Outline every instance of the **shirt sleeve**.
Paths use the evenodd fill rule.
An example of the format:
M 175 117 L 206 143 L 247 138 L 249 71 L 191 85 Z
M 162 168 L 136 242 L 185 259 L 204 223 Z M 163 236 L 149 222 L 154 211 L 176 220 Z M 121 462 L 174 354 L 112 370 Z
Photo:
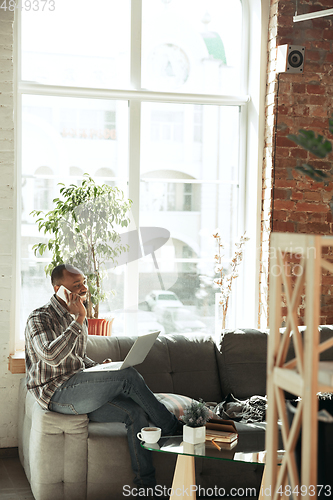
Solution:
M 91 366 L 95 366 L 100 363 L 98 363 L 92 360 L 87 356 L 85 355 L 83 359 L 83 361 L 85 365 L 86 368 L 93 367 Z
M 71 353 L 75 345 L 76 340 L 82 331 L 81 325 L 74 320 L 61 335 L 57 335 L 52 325 L 52 318 L 46 313 L 31 315 L 27 323 L 27 329 L 31 344 L 37 356 L 46 363 L 50 365 L 57 366 Z

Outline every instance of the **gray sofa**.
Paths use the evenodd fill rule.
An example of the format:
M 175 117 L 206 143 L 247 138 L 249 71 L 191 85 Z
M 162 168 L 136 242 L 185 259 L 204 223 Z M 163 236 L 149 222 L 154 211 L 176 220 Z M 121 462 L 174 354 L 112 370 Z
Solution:
M 24 379 L 21 380 L 19 403 L 19 455 L 36 500 L 114 500 L 123 499 L 123 485 L 134 485 L 124 423 L 89 423 L 86 415 L 66 416 L 42 410 L 31 394 L 27 393 Z M 229 392 L 239 399 L 245 399 L 253 395 L 266 395 L 266 358 L 267 334 L 254 330 L 239 330 L 226 333 L 219 349 L 211 338 L 203 335 L 185 336 L 181 335 L 159 336 L 145 361 L 137 367 L 154 393 L 174 393 L 208 401 L 220 402 Z M 232 488 L 259 488 L 263 469 L 262 465 L 248 464 L 226 461 L 196 458 L 196 481 L 202 488 L 223 487 L 227 492 Z M 105 337 L 89 336 L 87 355 L 99 363 L 107 357 L 122 361 L 135 340 L 131 337 Z M 265 445 L 265 423 L 251 424 L 236 423 L 240 441 L 246 442 L 249 451 L 263 449 Z M 153 452 L 153 456 L 158 484 L 171 487 L 176 456 Z

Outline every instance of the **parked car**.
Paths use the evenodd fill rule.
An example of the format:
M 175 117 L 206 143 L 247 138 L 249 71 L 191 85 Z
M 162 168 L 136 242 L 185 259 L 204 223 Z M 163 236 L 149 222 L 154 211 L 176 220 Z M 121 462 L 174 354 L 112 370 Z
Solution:
M 153 311 L 157 307 L 162 308 L 166 308 L 183 307 L 183 303 L 182 303 L 174 292 L 162 290 L 152 290 L 145 298 L 148 305 L 149 309 Z
M 164 327 L 157 319 L 155 314 L 151 312 L 147 311 L 137 310 L 138 334 L 148 333 L 155 331 L 159 331 L 163 334 L 165 331 Z M 112 314 L 114 320 L 112 326 L 112 335 L 125 335 L 125 318 L 125 314 L 134 314 L 128 310 L 128 312 L 120 311 L 115 310 Z M 128 331 L 126 334 L 131 335 Z
M 156 308 L 155 310 L 156 316 L 158 320 L 162 324 L 165 329 L 165 334 L 176 333 L 180 333 L 195 332 L 206 333 L 207 327 L 205 323 L 197 316 L 191 311 L 183 307 L 181 308 L 168 308 L 170 309 L 162 308 Z

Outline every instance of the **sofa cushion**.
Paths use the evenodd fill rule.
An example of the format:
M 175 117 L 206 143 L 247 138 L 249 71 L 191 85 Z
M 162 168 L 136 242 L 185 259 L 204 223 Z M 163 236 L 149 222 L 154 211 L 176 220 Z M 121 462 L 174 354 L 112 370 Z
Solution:
M 86 498 L 87 478 L 87 473 L 86 469 L 87 459 L 88 415 L 64 415 L 57 413 L 43 410 L 35 400 L 31 407 L 31 428 L 29 438 L 29 442 L 26 446 L 26 454 L 25 459 L 24 468 L 28 471 L 27 475 L 29 479 L 34 497 L 39 500 L 79 500 Z M 26 400 L 36 399 L 29 393 Z
M 170 412 L 174 414 L 177 418 L 181 417 L 184 413 L 185 408 L 188 406 L 194 401 L 193 398 L 177 394 L 163 393 L 156 393 L 155 395 L 158 400 L 163 403 Z M 209 410 L 210 418 L 217 418 L 213 411 Z
M 220 349 L 222 355 L 219 361 L 220 375 L 222 390 L 225 397 L 230 393 L 239 399 L 246 399 L 254 395 L 266 396 L 266 369 L 267 347 L 267 333 L 258 330 L 246 329 L 239 329 L 234 331 L 227 331 L 224 335 L 221 342 Z
M 193 400 L 189 397 L 176 394 L 165 393 L 155 394 L 156 398 L 166 406 L 166 408 L 178 418 L 183 415 L 186 407 L 190 405 Z

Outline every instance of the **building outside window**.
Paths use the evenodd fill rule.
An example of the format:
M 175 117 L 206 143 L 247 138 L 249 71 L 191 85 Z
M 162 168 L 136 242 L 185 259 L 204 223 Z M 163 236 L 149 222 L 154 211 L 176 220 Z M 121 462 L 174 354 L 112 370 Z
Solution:
M 186 211 L 191 211 L 192 207 L 192 184 L 184 184 L 183 204 L 183 210 Z
M 36 210 L 40 210 L 47 211 L 52 209 L 52 201 L 54 197 L 53 172 L 49 167 L 40 167 L 35 171 L 34 194 L 34 206 Z
M 154 111 L 153 109 L 151 117 L 151 140 L 155 142 L 183 142 L 184 132 L 184 119 L 183 112 L 179 111 L 171 112 L 173 111 Z
M 60 108 L 60 123 L 59 127 L 60 131 L 60 135 L 64 138 L 68 138 L 94 140 L 102 139 L 109 140 L 116 140 L 115 127 L 116 112 L 111 110 L 81 109 Z
M 105 288 L 117 292 L 100 308 L 104 317 L 131 310 L 147 308 L 145 298 L 153 290 L 164 288 L 175 292 L 185 308 L 201 317 L 210 334 L 214 326 L 214 242 L 210 235 L 219 226 L 225 241 L 225 265 L 231 255 L 233 243 L 243 229 L 244 200 L 239 194 L 245 181 L 244 151 L 246 135 L 243 125 L 247 111 L 245 18 L 241 0 L 226 2 L 213 0 L 208 4 L 202 0 L 95 0 L 94 5 L 76 0 L 57 0 L 55 11 L 33 12 L 22 10 L 19 24 L 21 44 L 18 90 L 21 122 L 22 221 L 21 228 L 21 330 L 30 311 L 47 302 L 53 291 L 42 269 L 50 256 L 35 257 L 31 249 L 33 244 L 43 240 L 30 213 L 34 209 L 49 210 L 58 192 L 58 183 L 80 183 L 85 171 L 98 181 L 120 187 L 133 201 L 132 217 L 137 227 L 162 227 L 170 232 L 170 240 L 155 252 L 157 268 L 151 254 L 145 255 L 137 262 L 109 270 Z M 130 43 L 140 35 L 142 41 L 142 54 L 135 44 Z M 199 285 L 206 282 L 204 298 Z M 124 322 L 124 333 L 131 322 Z M 80 24 L 76 21 L 80 10 Z
M 193 111 L 193 138 L 194 142 L 198 143 L 202 143 L 203 133 L 203 110 L 202 106 L 198 105 L 195 105 Z

